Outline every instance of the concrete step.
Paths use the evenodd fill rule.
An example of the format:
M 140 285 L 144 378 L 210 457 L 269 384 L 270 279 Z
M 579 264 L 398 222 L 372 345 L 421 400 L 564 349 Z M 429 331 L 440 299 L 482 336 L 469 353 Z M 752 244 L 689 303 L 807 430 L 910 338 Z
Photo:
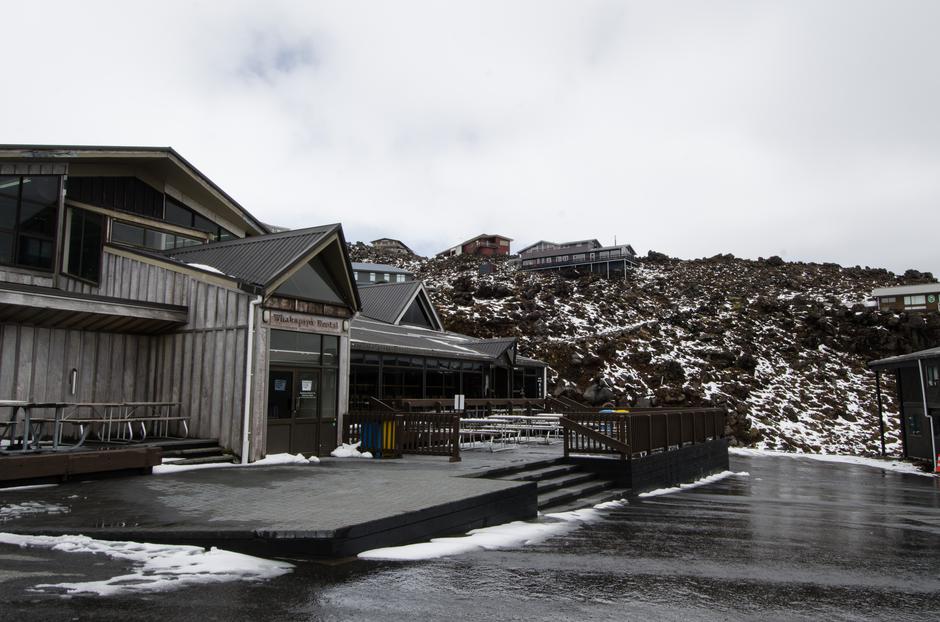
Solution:
M 223 449 L 217 445 L 212 446 L 183 449 L 179 449 L 163 450 L 163 457 L 196 458 L 217 455 L 224 453 Z
M 538 481 L 548 479 L 557 478 L 569 474 L 580 472 L 582 471 L 582 466 L 571 464 L 554 464 L 552 465 L 518 472 L 499 478 L 514 481 Z
M 173 460 L 165 464 L 180 465 L 212 464 L 219 463 L 231 463 L 235 462 L 234 456 L 229 453 L 218 453 L 213 455 L 196 457 L 179 460 Z
M 549 492 L 560 489 L 569 487 L 594 480 L 598 477 L 595 473 L 580 471 L 574 471 L 555 477 L 537 480 L 537 490 L 539 495 L 547 494 Z
M 217 447 L 220 442 L 216 439 L 211 439 L 189 438 L 185 439 L 163 438 L 154 438 L 150 437 L 143 444 L 150 446 L 155 446 L 160 447 L 166 451 L 180 449 L 184 449 L 208 447 Z
M 629 489 L 613 487 L 590 496 L 577 499 L 573 501 L 558 504 L 550 508 L 550 513 L 566 512 L 588 508 L 591 508 L 599 504 L 627 498 L 633 492 Z
M 541 510 L 568 503 L 597 494 L 614 486 L 613 482 L 609 480 L 593 480 L 591 481 L 577 484 L 549 492 L 545 494 L 539 494 L 538 499 L 538 509 Z
M 560 457 L 507 466 L 503 467 L 499 467 L 471 475 L 474 477 L 495 478 L 503 478 L 526 471 L 530 471 L 554 465 L 565 464 L 564 458 Z

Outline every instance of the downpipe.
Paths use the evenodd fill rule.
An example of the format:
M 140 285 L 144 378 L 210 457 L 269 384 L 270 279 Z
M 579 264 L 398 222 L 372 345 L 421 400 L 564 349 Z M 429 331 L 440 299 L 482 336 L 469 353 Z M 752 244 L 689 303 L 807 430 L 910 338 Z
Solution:
M 248 316 L 248 327 L 245 378 L 244 409 L 242 427 L 241 458 L 241 464 L 247 464 L 249 452 L 249 429 L 251 414 L 251 404 L 253 380 L 255 319 L 255 308 L 262 303 L 263 297 L 259 295 L 249 303 Z

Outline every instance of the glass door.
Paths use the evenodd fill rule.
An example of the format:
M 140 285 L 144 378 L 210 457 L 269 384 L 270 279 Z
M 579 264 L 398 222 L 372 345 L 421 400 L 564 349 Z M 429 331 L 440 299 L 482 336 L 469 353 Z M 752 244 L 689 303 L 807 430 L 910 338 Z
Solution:
M 271 454 L 291 452 L 292 421 L 294 406 L 294 371 L 281 369 L 271 369 L 269 373 L 268 392 L 266 452 Z
M 295 406 L 291 453 L 319 454 L 318 431 L 319 423 L 320 387 L 320 369 L 298 369 L 294 371 L 296 376 L 295 393 Z

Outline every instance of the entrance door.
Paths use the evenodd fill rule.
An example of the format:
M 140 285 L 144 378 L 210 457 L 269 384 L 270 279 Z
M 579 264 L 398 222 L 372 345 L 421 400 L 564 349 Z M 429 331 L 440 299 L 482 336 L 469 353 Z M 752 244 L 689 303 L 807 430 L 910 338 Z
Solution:
M 320 370 L 302 370 L 298 369 L 295 373 L 296 379 L 295 393 L 296 397 L 291 453 L 299 453 L 319 455 L 319 420 Z
M 268 454 L 279 453 L 327 455 L 337 446 L 337 370 L 329 368 L 270 368 L 269 375 L 267 438 L 266 449 Z

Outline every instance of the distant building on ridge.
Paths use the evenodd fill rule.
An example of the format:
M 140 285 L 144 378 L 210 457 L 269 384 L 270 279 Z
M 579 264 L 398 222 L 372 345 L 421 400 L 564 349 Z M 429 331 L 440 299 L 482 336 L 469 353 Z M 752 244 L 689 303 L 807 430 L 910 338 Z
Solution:
M 598 274 L 607 277 L 614 276 L 623 277 L 628 269 L 636 265 L 636 252 L 629 244 L 604 247 L 597 239 L 590 239 L 558 243 L 541 240 L 522 249 L 514 261 L 519 269 L 531 271 L 560 270 L 571 270 L 579 272 Z
M 445 257 L 465 254 L 489 257 L 494 256 L 504 256 L 510 254 L 510 244 L 512 239 L 501 235 L 491 234 L 481 234 L 458 245 L 445 250 L 437 254 L 438 257 Z

